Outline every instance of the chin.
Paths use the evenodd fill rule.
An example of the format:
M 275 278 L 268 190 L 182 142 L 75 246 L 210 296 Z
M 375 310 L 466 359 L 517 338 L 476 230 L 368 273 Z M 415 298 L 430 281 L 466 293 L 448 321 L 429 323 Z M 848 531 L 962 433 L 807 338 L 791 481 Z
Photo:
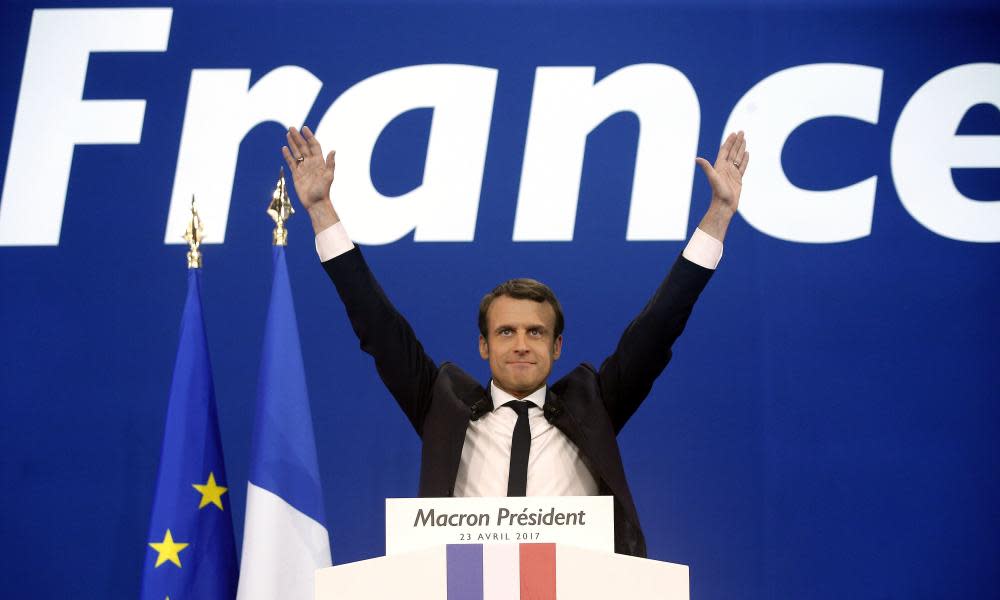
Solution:
M 517 391 L 526 395 L 533 392 L 542 386 L 545 382 L 534 382 L 530 383 L 519 384 L 514 386 Z

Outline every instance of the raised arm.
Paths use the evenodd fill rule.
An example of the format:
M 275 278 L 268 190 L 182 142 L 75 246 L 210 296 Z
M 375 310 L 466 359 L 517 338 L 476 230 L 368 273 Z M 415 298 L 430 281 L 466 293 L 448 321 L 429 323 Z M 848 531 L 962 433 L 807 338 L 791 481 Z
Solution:
M 438 368 L 424 350 L 404 317 L 393 307 L 368 267 L 359 250 L 356 247 L 322 263 L 336 287 L 363 350 L 374 358 L 381 378 L 418 433 L 422 435 L 424 418 L 429 407 L 431 392 Z M 288 145 L 281 150 L 292 176 L 295 190 L 303 206 L 308 212 L 317 235 L 336 225 L 340 220 L 330 199 L 330 187 L 334 178 L 335 152 L 331 151 L 324 157 L 321 146 L 307 126 L 300 132 L 291 127 L 287 134 Z
M 671 359 L 673 342 L 681 335 L 695 303 L 715 270 L 696 264 L 682 255 L 677 260 L 666 278 L 640 313 L 626 328 L 613 354 L 602 363 L 599 373 L 605 404 L 617 432 L 622 428 L 648 394 L 653 384 Z M 714 165 L 700 157 L 695 160 L 707 177 L 712 190 L 710 205 L 697 228 L 719 242 L 723 241 L 730 222 L 738 207 L 742 186 L 742 177 L 748 165 L 749 157 L 743 132 L 729 134 L 722 145 Z

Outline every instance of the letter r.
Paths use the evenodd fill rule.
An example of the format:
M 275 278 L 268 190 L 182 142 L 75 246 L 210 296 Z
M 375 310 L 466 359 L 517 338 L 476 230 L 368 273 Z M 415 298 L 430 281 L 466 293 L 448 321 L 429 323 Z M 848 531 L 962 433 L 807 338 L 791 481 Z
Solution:
M 74 146 L 78 144 L 138 144 L 141 136 L 145 107 L 145 100 L 82 100 L 90 52 L 109 52 L 166 51 L 172 14 L 171 8 L 142 8 L 135 9 L 40 9 L 33 12 L 0 207 L 0 245 L 58 245 Z

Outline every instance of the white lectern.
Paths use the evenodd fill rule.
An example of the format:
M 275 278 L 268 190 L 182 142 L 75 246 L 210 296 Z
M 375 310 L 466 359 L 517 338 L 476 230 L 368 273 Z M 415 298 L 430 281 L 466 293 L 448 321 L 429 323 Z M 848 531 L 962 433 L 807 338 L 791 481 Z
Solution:
M 546 499 L 479 498 L 475 499 L 427 499 L 426 508 L 414 525 L 414 529 L 427 528 L 435 544 L 426 548 L 318 570 L 315 577 L 316 600 L 392 599 L 405 598 L 415 600 L 579 600 L 611 598 L 689 600 L 689 578 L 687 566 L 621 555 L 593 549 L 603 547 L 604 540 L 583 548 L 561 542 L 549 526 L 545 538 L 554 542 L 511 543 L 504 535 L 484 535 L 482 543 L 437 544 L 442 534 L 427 527 L 426 513 L 433 508 L 436 515 L 478 515 L 477 522 L 482 524 L 482 515 L 504 515 L 508 522 L 510 513 L 550 515 L 579 513 L 581 502 L 593 502 L 594 498 L 554 498 Z M 486 534 L 499 526 L 494 519 L 486 519 Z M 528 539 L 533 537 L 531 524 L 517 527 L 524 530 Z M 568 532 L 566 536 L 578 541 L 580 531 Z M 610 517 L 605 510 L 594 511 L 605 519 Z M 414 500 L 408 498 L 406 506 L 412 511 Z M 524 502 L 532 502 L 528 509 L 518 507 Z M 394 535 L 387 524 L 387 539 Z M 490 502 L 491 508 L 484 509 L 483 501 Z M 463 519 L 464 527 L 468 528 L 469 519 Z M 413 537 L 414 531 L 407 531 L 405 535 Z M 387 513 L 393 510 L 390 499 Z

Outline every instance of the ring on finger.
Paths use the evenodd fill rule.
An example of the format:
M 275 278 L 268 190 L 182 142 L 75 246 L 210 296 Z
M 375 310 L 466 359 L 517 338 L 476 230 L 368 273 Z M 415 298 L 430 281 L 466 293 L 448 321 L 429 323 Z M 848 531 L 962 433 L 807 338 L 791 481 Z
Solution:
M 739 169 L 741 165 L 739 162 L 733 161 L 732 163 L 735 168 Z
M 300 156 L 296 158 L 296 162 L 299 163 L 303 162 L 304 160 L 304 156 Z

